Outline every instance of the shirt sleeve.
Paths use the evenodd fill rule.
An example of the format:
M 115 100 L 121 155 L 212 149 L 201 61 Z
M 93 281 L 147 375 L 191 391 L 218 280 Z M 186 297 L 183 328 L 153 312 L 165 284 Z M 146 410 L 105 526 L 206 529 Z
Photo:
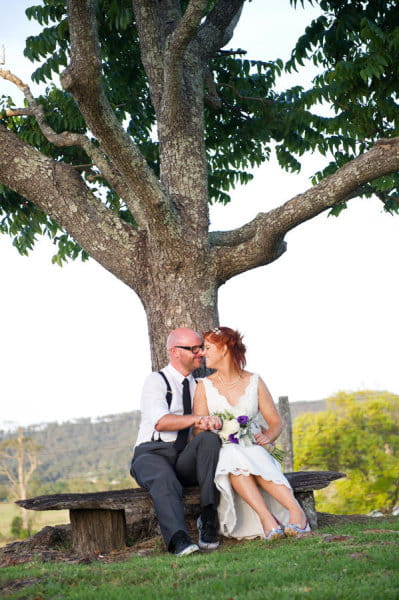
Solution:
M 155 430 L 155 426 L 161 418 L 170 412 L 166 398 L 166 392 L 167 390 L 165 382 L 160 374 L 154 371 L 146 379 L 143 386 L 141 398 L 141 407 L 142 415 L 146 422 L 151 425 Z

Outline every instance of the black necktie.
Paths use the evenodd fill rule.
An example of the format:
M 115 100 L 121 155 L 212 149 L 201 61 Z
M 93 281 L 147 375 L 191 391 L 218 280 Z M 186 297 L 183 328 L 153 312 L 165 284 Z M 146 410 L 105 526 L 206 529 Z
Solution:
M 189 386 L 189 382 L 187 378 L 185 378 L 182 383 L 183 387 L 183 408 L 184 414 L 191 414 L 191 398 Z M 187 444 L 189 431 L 190 428 L 184 428 L 186 429 L 179 430 L 177 436 L 174 446 L 178 452 L 181 452 Z

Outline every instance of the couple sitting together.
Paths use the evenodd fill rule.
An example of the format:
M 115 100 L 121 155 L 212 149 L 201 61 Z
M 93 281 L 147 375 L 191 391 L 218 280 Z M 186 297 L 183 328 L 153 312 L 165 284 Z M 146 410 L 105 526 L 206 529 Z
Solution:
M 149 374 L 144 384 L 141 401 L 142 417 L 131 466 L 131 474 L 140 486 L 149 490 L 167 549 L 178 556 L 184 556 L 202 549 L 216 549 L 219 545 L 219 534 L 240 539 L 260 536 L 268 541 L 288 536 L 295 536 L 310 530 L 305 514 L 295 498 L 289 483 L 283 474 L 279 463 L 269 451 L 282 429 L 281 420 L 267 387 L 258 375 L 245 370 L 245 348 L 240 334 L 227 327 L 219 327 L 204 333 L 204 344 L 199 334 L 188 328 L 177 328 L 170 333 L 167 343 L 170 362 L 163 370 Z M 198 546 L 190 540 L 184 519 L 183 487 L 200 486 L 201 513 L 197 522 L 199 534 Z M 191 373 L 200 366 L 204 355 L 207 367 L 215 371 L 209 376 L 196 382 Z

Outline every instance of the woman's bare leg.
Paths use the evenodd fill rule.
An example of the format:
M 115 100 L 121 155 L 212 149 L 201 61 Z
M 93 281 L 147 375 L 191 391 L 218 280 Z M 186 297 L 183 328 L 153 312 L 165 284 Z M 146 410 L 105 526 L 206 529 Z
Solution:
M 259 476 L 255 476 L 255 479 L 258 485 L 274 498 L 285 508 L 289 511 L 289 522 L 297 525 L 302 528 L 304 528 L 307 520 L 304 512 L 295 497 L 291 489 L 282 484 L 277 484 L 271 481 L 266 480 Z
M 229 476 L 233 489 L 248 503 L 259 516 L 265 535 L 267 535 L 272 529 L 280 527 L 268 509 L 254 477 L 251 475 L 247 476 L 243 475 L 234 475 L 230 474 Z

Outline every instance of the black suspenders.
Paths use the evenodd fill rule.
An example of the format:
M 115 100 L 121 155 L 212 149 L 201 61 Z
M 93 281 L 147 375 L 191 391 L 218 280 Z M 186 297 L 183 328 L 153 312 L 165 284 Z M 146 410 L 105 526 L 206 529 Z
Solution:
M 158 371 L 158 372 L 163 378 L 166 384 L 167 389 L 166 394 L 166 399 L 168 406 L 168 408 L 170 408 L 172 397 L 172 392 L 171 387 L 167 378 L 163 372 L 162 371 Z M 196 380 L 195 380 L 196 382 L 198 381 Z
M 163 372 L 159 371 L 158 372 L 163 378 L 166 384 L 167 389 L 166 394 L 166 399 L 168 406 L 168 408 L 170 408 L 172 397 L 172 392 L 171 387 L 167 378 L 164 374 Z M 156 441 L 155 439 L 155 431 L 154 431 L 151 438 L 151 441 Z M 158 433 L 158 439 L 157 441 L 162 441 L 160 436 L 160 432 L 156 432 Z
M 167 389 L 166 394 L 166 399 L 168 406 L 168 408 L 170 408 L 172 397 L 172 391 L 168 380 L 165 375 L 162 371 L 159 371 L 159 373 L 163 378 L 166 384 Z

